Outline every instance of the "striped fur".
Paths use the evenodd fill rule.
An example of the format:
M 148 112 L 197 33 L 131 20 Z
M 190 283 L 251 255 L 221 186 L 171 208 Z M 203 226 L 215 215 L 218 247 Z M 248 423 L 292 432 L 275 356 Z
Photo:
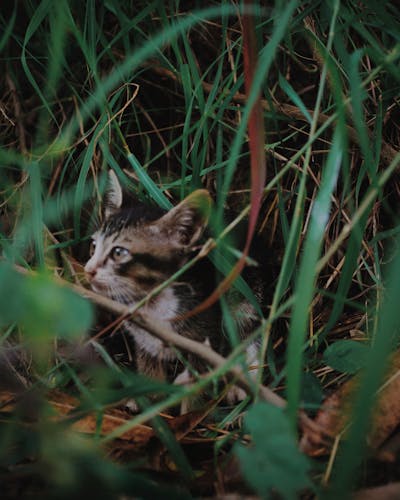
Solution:
M 122 303 L 131 305 L 145 297 L 155 287 L 161 284 L 184 265 L 198 245 L 208 220 L 212 200 L 206 190 L 197 190 L 168 212 L 138 204 L 124 208 L 121 188 L 115 174 L 110 173 L 110 188 L 106 196 L 105 221 L 92 237 L 91 256 L 85 267 L 86 276 L 94 290 Z M 205 312 L 186 321 L 170 320 L 188 311 L 207 297 L 215 286 L 214 270 L 208 260 L 204 259 L 143 306 L 149 315 L 170 323 L 177 333 L 202 342 L 209 342 L 214 349 L 223 352 L 227 344 L 222 333 L 220 309 L 217 305 Z M 125 327 L 135 341 L 138 370 L 153 377 L 165 378 L 168 364 L 177 360 L 175 351 L 147 332 L 126 320 Z M 243 299 L 230 301 L 228 296 L 228 302 L 232 302 L 232 313 L 236 318 L 239 333 L 245 338 L 260 322 L 253 307 Z M 254 361 L 256 348 L 254 343 L 249 347 L 248 358 Z M 198 360 L 191 360 L 201 370 Z

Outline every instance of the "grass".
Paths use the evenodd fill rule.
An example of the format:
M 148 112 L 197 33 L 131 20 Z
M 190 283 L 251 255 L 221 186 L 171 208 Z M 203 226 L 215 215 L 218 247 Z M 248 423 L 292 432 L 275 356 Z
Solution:
M 0 302 L 2 391 L 15 399 L 12 413 L 4 405 L 0 427 L 0 473 L 9 498 L 20 493 L 60 497 L 97 492 L 107 498 L 124 494 L 147 497 L 216 495 L 216 491 L 256 492 L 265 498 L 272 487 L 288 499 L 305 490 L 305 495 L 337 498 L 374 483 L 365 471 L 373 467 L 379 485 L 399 477 L 382 474 L 384 468 L 369 459 L 375 452 L 365 446 L 376 392 L 383 382 L 388 356 L 397 346 L 398 248 L 399 137 L 398 128 L 400 33 L 399 12 L 395 2 L 294 2 L 251 6 L 259 52 L 248 99 L 244 96 L 243 27 L 236 2 L 221 2 L 85 2 L 85 8 L 72 1 L 23 1 L 5 7 L 0 14 L 1 113 L 0 228 L 2 248 Z M 248 128 L 253 103 L 262 109 L 265 128 L 266 181 L 256 229 L 264 247 L 269 286 L 259 336 L 262 346 L 263 382 L 289 403 L 287 409 L 274 412 L 255 399 L 231 408 L 219 399 L 218 383 L 230 365 L 241 359 L 243 346 L 233 344 L 235 357 L 186 389 L 144 379 L 130 368 L 130 343 L 123 335 L 101 334 L 111 322 L 109 315 L 57 284 L 57 277 L 74 284 L 82 283 L 82 266 L 88 257 L 88 240 L 100 213 L 108 168 L 114 169 L 122 183 L 139 198 L 168 209 L 199 186 L 209 189 L 215 201 L 214 232 L 216 247 L 209 256 L 222 275 L 228 275 L 244 248 L 225 235 L 224 212 L 256 216 L 254 199 L 256 167 L 250 168 L 254 154 Z M 354 340 L 370 347 L 353 409 L 353 425 L 329 456 L 317 459 L 294 453 L 300 408 L 312 417 L 322 401 L 350 376 L 324 364 L 324 350 L 339 340 Z M 143 429 L 137 426 L 150 422 L 155 436 L 145 447 L 113 440 L 122 430 L 101 431 L 110 408 L 127 396 L 137 398 L 142 408 L 135 418 L 125 414 L 124 429 Z M 190 394 L 195 395 L 206 386 L 217 401 L 188 423 L 189 432 L 182 432 L 158 415 Z M 54 420 L 53 391 L 77 397 L 77 407 L 68 419 Z M 84 438 L 70 427 L 82 415 L 94 415 L 95 430 Z M 252 460 L 265 459 L 276 447 L 281 455 L 269 458 L 283 466 L 272 473 L 264 462 L 255 477 Z M 227 464 L 239 456 L 245 480 L 238 484 L 229 479 Z M 304 471 L 300 480 L 283 484 L 293 468 Z M 234 283 L 251 301 L 253 293 L 242 279 Z M 258 426 L 274 429 L 264 443 Z M 225 328 L 233 329 L 226 307 Z M 254 448 L 246 447 L 249 435 L 255 438 Z M 86 341 L 88 333 L 96 338 L 92 343 Z M 283 441 L 267 441 L 281 435 Z

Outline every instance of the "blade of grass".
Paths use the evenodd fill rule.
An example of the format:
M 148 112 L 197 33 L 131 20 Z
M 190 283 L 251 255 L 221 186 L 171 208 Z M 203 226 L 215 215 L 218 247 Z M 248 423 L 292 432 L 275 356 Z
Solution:
M 172 207 L 171 203 L 150 177 L 140 164 L 137 159 L 132 152 L 127 152 L 127 159 L 138 177 L 141 183 L 151 197 L 161 208 L 168 209 Z
M 29 169 L 30 189 L 30 208 L 32 216 L 31 217 L 32 226 L 31 228 L 33 239 L 35 246 L 35 253 L 39 267 L 43 267 L 45 263 L 44 252 L 43 225 L 43 206 L 42 193 L 41 170 L 41 165 L 37 162 L 32 162 Z
M 290 278 L 295 268 L 296 261 L 295 257 L 299 246 L 306 191 L 307 170 L 310 162 L 312 149 L 311 143 L 307 149 L 302 170 L 295 207 L 290 229 L 288 240 L 271 307 L 270 314 L 274 314 L 288 284 Z M 290 412 L 293 425 L 295 425 L 297 406 L 300 392 L 300 372 L 302 353 L 300 352 L 296 354 L 293 349 L 293 358 L 289 358 L 294 364 L 293 368 L 288 367 L 287 370 L 292 374 L 289 378 L 290 382 L 293 386 L 290 390 Z M 327 60 L 323 67 L 312 121 L 309 134 L 312 141 L 317 130 L 318 118 L 324 92 L 327 73 Z M 335 1 L 333 7 L 332 18 L 330 28 L 330 34 L 327 43 L 327 52 L 329 52 L 333 42 L 334 28 L 339 7 L 339 2 Z M 262 361 L 265 357 L 269 335 L 269 331 L 267 330 L 263 340 L 260 352 L 260 366 L 263 366 Z M 262 378 L 262 368 L 259 374 L 259 382 Z M 301 338 L 304 338 L 305 332 L 300 332 Z M 294 374 L 298 372 L 297 376 Z
M 2 22 L 3 30 L 3 34 L 0 40 L 0 53 L 6 45 L 9 40 L 12 36 L 13 30 L 14 30 L 15 22 L 17 14 L 17 4 L 15 3 L 13 7 L 13 9 L 11 17 L 6 21 L 0 14 L 0 18 Z
M 242 255 L 230 272 L 209 297 L 184 316 L 187 318 L 193 316 L 208 308 L 217 301 L 222 294 L 226 292 L 243 269 L 255 229 L 258 214 L 261 204 L 265 175 L 264 129 L 262 108 L 260 98 L 260 91 L 262 83 L 266 76 L 273 60 L 273 56 L 281 39 L 284 35 L 297 2 L 293 0 L 279 17 L 279 25 L 277 22 L 272 37 L 263 51 L 258 63 L 255 53 L 255 40 L 249 39 L 244 46 L 244 51 L 247 68 L 247 78 L 245 73 L 248 97 L 241 121 L 233 143 L 220 198 L 220 205 L 216 213 L 217 219 L 216 225 L 221 220 L 224 201 L 227 195 L 244 137 L 246 126 L 249 125 L 249 137 L 251 153 L 251 205 L 246 243 Z M 248 25 L 244 24 L 244 33 L 250 37 L 254 36 L 252 18 L 249 14 L 244 17 Z M 257 63 L 257 71 L 254 70 Z
M 40 26 L 47 17 L 50 17 L 53 3 L 51 0 L 42 0 L 37 7 L 33 16 L 32 17 L 26 30 L 22 48 L 21 59 L 21 63 L 29 82 L 30 82 L 35 91 L 40 98 L 43 105 L 54 122 L 57 121 L 55 116 L 54 116 L 46 98 L 40 87 L 37 83 L 29 67 L 27 60 L 27 47 L 29 42 L 38 30 Z
M 296 427 L 298 407 L 300 398 L 301 378 L 303 354 L 303 344 L 307 334 L 309 318 L 309 309 L 313 295 L 316 277 L 315 271 L 330 210 L 332 193 L 335 187 L 342 160 L 343 145 L 341 139 L 341 133 L 335 132 L 321 182 L 320 188 L 314 203 L 311 214 L 310 226 L 307 234 L 302 257 L 295 291 L 296 301 L 291 317 L 287 356 L 287 388 L 288 412 L 294 427 Z
M 103 96 L 105 95 L 117 86 L 121 79 L 133 74 L 135 69 L 161 47 L 167 43 L 171 43 L 179 34 L 183 33 L 192 26 L 199 22 L 199 19 L 208 19 L 219 16 L 233 13 L 234 9 L 228 5 L 208 8 L 198 11 L 196 17 L 186 17 L 156 34 L 142 46 L 131 52 L 119 66 L 117 70 L 108 75 L 85 102 L 80 111 L 81 118 L 84 122 L 91 112 L 103 103 Z M 53 152 L 62 151 L 71 141 L 79 125 L 76 115 L 69 123 L 58 140 L 53 146 Z
M 358 70 L 360 60 L 363 55 L 363 51 L 359 50 L 351 55 L 349 59 L 349 72 L 350 94 L 352 105 L 352 111 L 354 127 L 357 130 L 359 143 L 364 159 L 365 165 L 373 183 L 376 183 L 376 175 L 377 165 L 372 156 L 367 124 L 365 122 L 363 107 L 363 102 L 367 96 L 365 89 L 363 89 L 361 79 Z
M 279 73 L 279 84 L 282 89 L 299 109 L 300 109 L 310 126 L 312 122 L 312 118 L 308 110 L 299 96 L 294 89 L 286 79 Z

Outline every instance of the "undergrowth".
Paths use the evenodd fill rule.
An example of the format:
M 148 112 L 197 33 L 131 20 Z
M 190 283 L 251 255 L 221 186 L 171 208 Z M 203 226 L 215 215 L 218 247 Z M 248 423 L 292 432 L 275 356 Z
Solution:
M 212 370 L 187 390 L 146 379 L 133 370 L 130 340 L 114 325 L 111 313 L 83 298 L 65 284 L 85 285 L 83 267 L 88 257 L 89 236 L 100 216 L 108 169 L 114 170 L 128 191 L 146 202 L 168 208 L 198 187 L 207 187 L 215 201 L 213 223 L 216 248 L 209 256 L 226 275 L 244 248 L 225 236 L 224 213 L 245 215 L 252 210 L 250 158 L 247 129 L 250 106 L 244 90 L 242 6 L 234 2 L 57 1 L 22 0 L 3 4 L 0 14 L 1 79 L 0 224 L 2 251 L 0 266 L 1 382 L 0 475 L 6 497 L 37 495 L 64 499 L 77 494 L 108 498 L 130 495 L 147 498 L 180 497 L 255 492 L 267 498 L 274 489 L 284 498 L 344 497 L 357 488 L 375 483 L 371 479 L 366 441 L 375 394 L 382 383 L 387 359 L 398 343 L 398 242 L 399 156 L 400 12 L 395 2 L 315 1 L 250 4 L 259 54 L 253 81 L 253 95 L 260 91 L 265 130 L 266 180 L 257 226 L 269 292 L 263 306 L 264 322 L 257 333 L 262 349 L 263 383 L 288 402 L 285 409 L 258 400 L 256 388 L 243 403 L 231 408 L 219 397 L 226 365 Z M 314 417 L 322 401 L 359 368 L 363 368 L 360 386 L 354 398 L 353 424 L 328 457 L 306 458 L 297 448 L 299 409 Z M 159 416 L 173 409 L 189 392 L 194 395 L 206 386 L 213 399 L 186 422 L 189 432 L 179 430 L 179 417 Z M 140 401 L 139 415 L 119 414 L 123 427 L 104 432 L 107 412 L 128 397 Z M 73 424 L 89 414 L 95 424 L 85 433 L 75 431 Z M 128 443 L 121 438 L 121 429 L 139 432 Z M 70 405 L 68 417 L 60 418 L 57 405 Z M 374 476 L 379 484 L 398 477 L 383 476 L 379 469 Z M 241 361 L 241 346 L 234 345 L 236 356 L 230 364 Z M 241 293 L 252 294 L 240 280 L 235 283 Z M 137 436 L 153 432 L 146 442 Z

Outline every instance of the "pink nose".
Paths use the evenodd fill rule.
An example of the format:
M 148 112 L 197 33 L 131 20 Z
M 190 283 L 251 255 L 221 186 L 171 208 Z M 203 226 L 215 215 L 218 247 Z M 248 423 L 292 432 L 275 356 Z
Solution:
M 96 267 L 90 266 L 85 266 L 85 272 L 88 278 L 89 279 L 93 279 L 96 275 L 97 271 Z

